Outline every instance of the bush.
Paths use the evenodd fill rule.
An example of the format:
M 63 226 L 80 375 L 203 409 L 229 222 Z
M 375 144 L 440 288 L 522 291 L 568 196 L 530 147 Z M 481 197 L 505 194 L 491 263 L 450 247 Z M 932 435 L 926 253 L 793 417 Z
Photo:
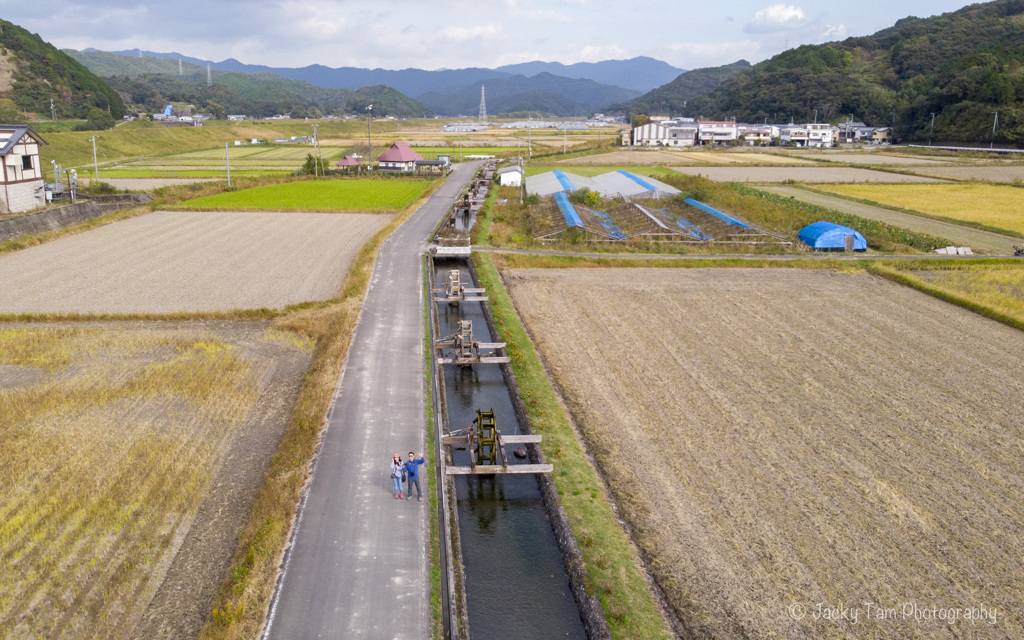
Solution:
M 585 187 L 572 192 L 570 193 L 569 198 L 571 202 L 593 208 L 600 202 L 600 194 Z

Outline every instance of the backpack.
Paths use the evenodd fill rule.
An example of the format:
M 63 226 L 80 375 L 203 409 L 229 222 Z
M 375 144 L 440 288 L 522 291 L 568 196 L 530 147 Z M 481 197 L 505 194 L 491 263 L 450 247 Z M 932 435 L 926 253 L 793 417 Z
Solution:
M 403 467 L 401 478 L 402 482 L 408 482 L 407 473 Z

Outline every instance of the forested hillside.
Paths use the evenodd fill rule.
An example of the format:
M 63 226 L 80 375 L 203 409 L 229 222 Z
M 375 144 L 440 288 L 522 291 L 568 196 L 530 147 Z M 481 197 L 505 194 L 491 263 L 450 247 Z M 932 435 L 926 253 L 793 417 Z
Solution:
M 700 115 L 684 108 L 694 98 L 708 93 L 750 66 L 746 60 L 741 60 L 731 64 L 715 67 L 696 69 L 684 72 L 671 82 L 630 101 L 609 106 L 604 109 L 605 113 L 616 115 L 629 114 L 655 114 L 675 116 L 686 115 Z
M 0 107 L 3 119 L 23 119 L 25 111 L 51 117 L 51 98 L 58 118 L 77 118 L 91 120 L 97 126 L 107 126 L 124 114 L 124 105 L 119 96 L 101 79 L 75 60 L 43 40 L 37 35 L 7 21 L 0 20 Z
M 930 135 L 931 114 L 935 112 L 934 139 L 956 141 L 989 141 L 995 112 L 999 111 L 999 125 L 995 133 L 995 142 L 1024 143 L 1024 0 L 997 0 L 926 19 L 911 17 L 898 21 L 894 26 L 867 37 L 850 38 L 842 42 L 795 48 L 754 66 L 726 82 L 717 89 L 690 102 L 686 112 L 717 118 L 733 117 L 747 121 L 803 121 L 812 118 L 815 109 L 819 120 L 836 122 L 852 118 L 877 126 L 895 125 L 900 139 L 923 139 Z
M 164 58 L 125 56 L 107 52 L 67 50 L 67 53 L 101 75 L 132 104 L 150 112 L 162 110 L 169 103 L 190 103 L 200 111 L 221 119 L 229 113 L 263 117 L 279 114 L 290 114 L 294 117 L 319 117 L 335 114 L 363 114 L 368 104 L 374 104 L 374 114 L 400 117 L 423 117 L 430 114 L 423 105 L 391 88 L 379 86 L 365 87 L 356 91 L 320 87 L 305 81 L 288 78 L 269 72 L 252 73 L 211 70 L 212 85 L 206 86 L 207 68 L 190 62 Z

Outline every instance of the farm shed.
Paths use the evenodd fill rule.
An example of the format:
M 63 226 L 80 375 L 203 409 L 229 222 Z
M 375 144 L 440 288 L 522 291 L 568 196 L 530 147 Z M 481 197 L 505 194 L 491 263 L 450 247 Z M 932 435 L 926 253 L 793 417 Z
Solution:
M 521 167 L 517 166 L 509 166 L 498 170 L 497 173 L 499 184 L 502 186 L 513 186 L 517 187 L 522 185 L 523 171 Z
M 855 230 L 848 227 L 825 221 L 820 221 L 802 228 L 799 233 L 799 239 L 817 251 L 845 251 L 847 236 L 853 236 L 853 251 L 867 251 L 867 242 L 863 235 Z

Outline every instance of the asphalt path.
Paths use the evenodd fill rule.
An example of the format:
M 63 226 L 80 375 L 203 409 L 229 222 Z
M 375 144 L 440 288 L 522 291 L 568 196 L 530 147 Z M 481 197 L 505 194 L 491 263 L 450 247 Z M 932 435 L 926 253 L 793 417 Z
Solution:
M 427 551 L 429 514 L 427 500 L 395 500 L 388 469 L 393 453 L 425 452 L 422 254 L 429 234 L 481 163 L 458 164 L 444 185 L 382 245 L 322 442 L 271 608 L 265 638 L 288 640 L 326 638 L 421 639 L 431 637 L 429 570 Z M 421 481 L 424 491 L 433 471 L 423 466 Z

